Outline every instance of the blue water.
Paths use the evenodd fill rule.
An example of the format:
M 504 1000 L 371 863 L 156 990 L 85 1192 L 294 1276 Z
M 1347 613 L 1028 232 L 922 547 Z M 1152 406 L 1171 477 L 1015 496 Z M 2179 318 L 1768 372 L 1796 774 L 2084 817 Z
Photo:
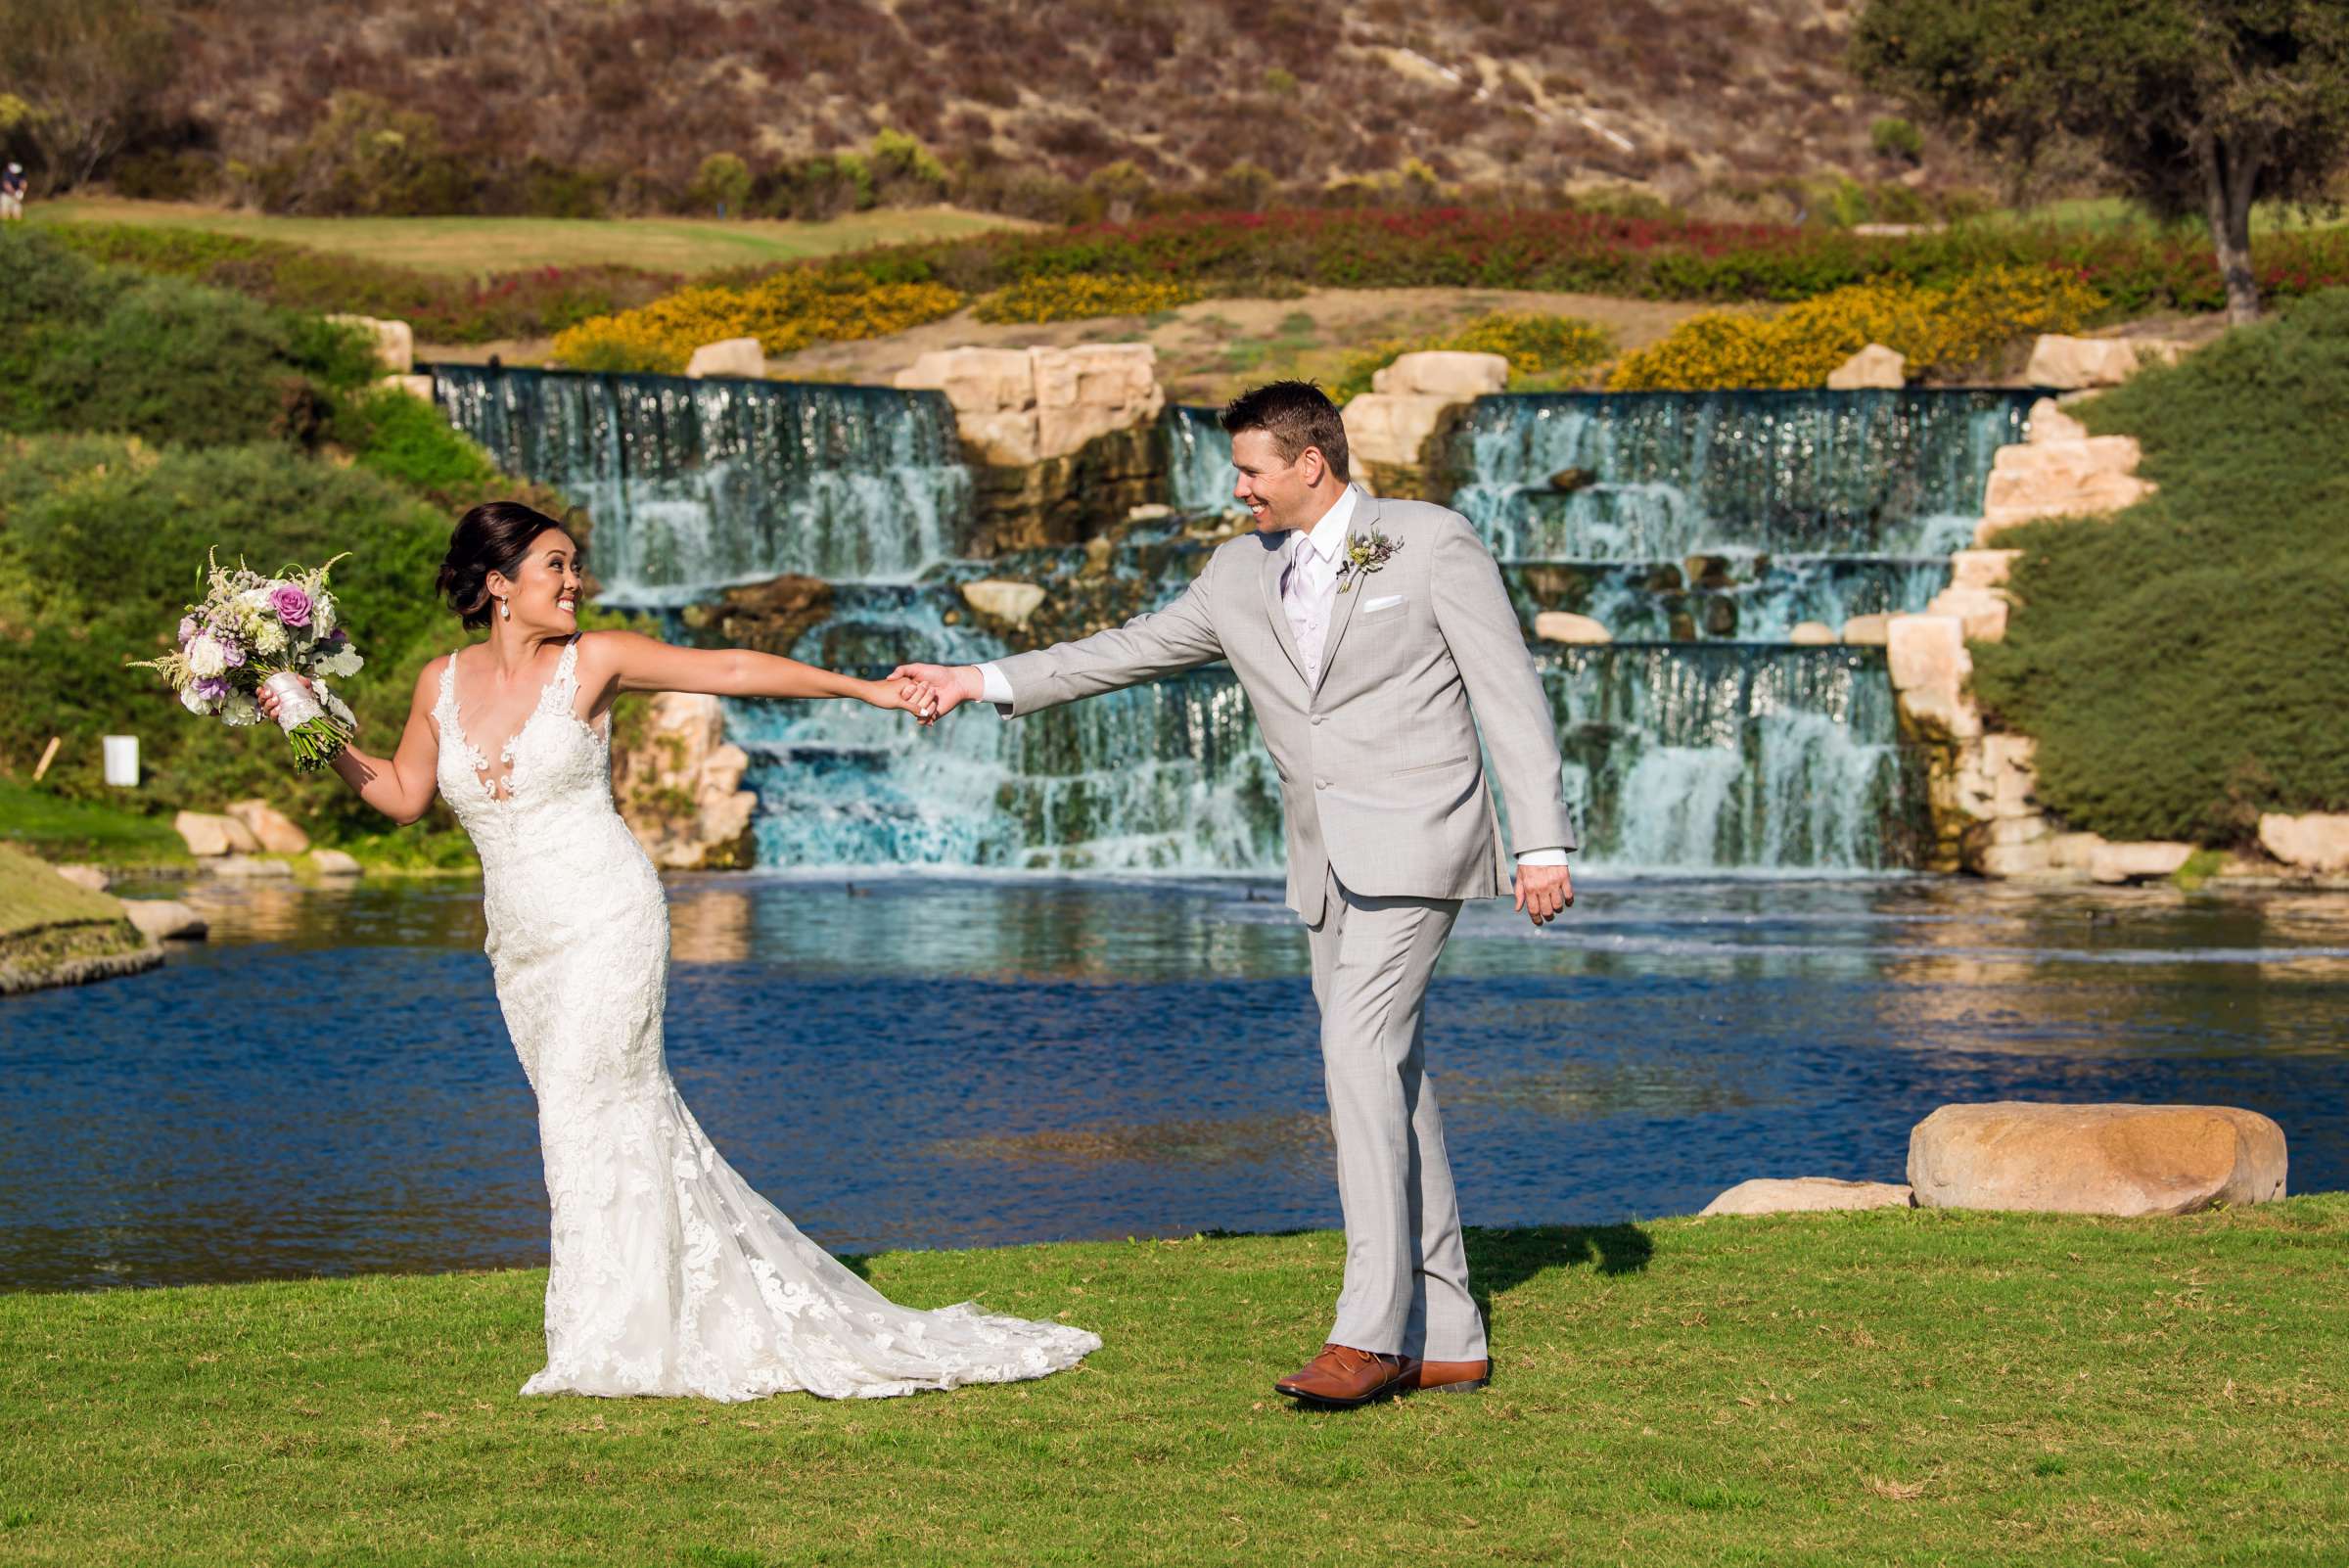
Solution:
M 1998 1098 L 2223 1102 L 2267 1112 L 2286 1129 L 2294 1190 L 2349 1186 L 2349 901 L 2313 896 L 2187 900 L 2170 890 L 2030 895 L 1944 880 L 1622 882 L 1591 875 L 1578 908 L 1538 937 L 1496 902 L 1470 906 L 1430 994 L 1429 1037 L 1466 1218 L 1473 1225 L 1608 1220 L 1692 1211 L 1733 1181 L 1763 1174 L 1901 1179 L 1909 1127 L 1940 1103 Z M 761 876 L 677 878 L 669 1058 L 686 1096 L 727 1156 L 824 1244 L 852 1251 L 1337 1224 L 1303 935 L 1261 881 L 1099 882 L 906 876 L 853 884 Z M 0 1001 L 0 1284 L 43 1288 L 542 1264 L 546 1222 L 530 1097 L 495 1011 L 475 885 L 461 881 L 333 894 L 263 886 L 205 893 L 216 936 L 143 977 Z

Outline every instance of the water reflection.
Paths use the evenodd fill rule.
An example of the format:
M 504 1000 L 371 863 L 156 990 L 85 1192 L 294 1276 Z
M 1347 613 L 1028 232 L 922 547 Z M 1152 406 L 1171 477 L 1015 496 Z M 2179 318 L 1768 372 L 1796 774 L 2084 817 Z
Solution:
M 2291 1138 L 2293 1189 L 2349 1185 L 2349 1058 L 2335 1027 L 2349 993 L 2349 900 L 2305 895 L 2191 899 L 2167 889 L 2037 894 L 1936 880 L 1606 884 L 1594 878 L 1568 921 L 1538 936 L 1500 904 L 1471 905 L 1430 995 L 1431 1056 L 1468 1219 L 1479 1224 L 1589 1222 L 1692 1210 L 1729 1183 L 1761 1173 L 1897 1177 L 1912 1122 L 1947 1100 L 2000 1097 L 2218 1101 L 2275 1115 Z M 850 1250 L 1336 1223 L 1303 933 L 1264 882 L 997 880 L 904 875 L 865 881 L 710 876 L 674 878 L 670 1063 L 707 1128 L 750 1178 L 825 1243 Z M 484 958 L 478 884 L 460 879 L 331 889 L 262 882 L 195 890 L 216 935 L 147 977 L 0 1001 L 0 1282 L 35 1288 L 542 1263 L 546 1225 L 532 1104 L 499 1019 Z

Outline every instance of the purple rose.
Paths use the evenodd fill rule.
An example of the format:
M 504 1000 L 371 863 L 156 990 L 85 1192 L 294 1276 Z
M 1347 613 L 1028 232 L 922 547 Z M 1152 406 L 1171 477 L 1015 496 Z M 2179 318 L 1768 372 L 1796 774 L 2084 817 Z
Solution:
M 192 684 L 192 689 L 198 697 L 207 700 L 218 700 L 228 695 L 229 685 L 221 676 L 195 680 Z
M 193 617 L 184 617 L 178 625 L 177 640 L 183 647 L 194 638 L 200 628 Z
M 275 587 L 270 592 L 271 606 L 281 623 L 290 627 L 302 627 L 309 623 L 311 613 L 310 601 L 301 588 L 289 582 Z

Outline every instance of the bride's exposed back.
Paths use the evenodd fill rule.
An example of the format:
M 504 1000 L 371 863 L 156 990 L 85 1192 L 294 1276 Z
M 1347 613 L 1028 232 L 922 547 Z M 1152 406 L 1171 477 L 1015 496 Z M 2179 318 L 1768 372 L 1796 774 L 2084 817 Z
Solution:
M 363 800 L 401 823 L 416 820 L 438 793 L 448 801 L 483 861 L 488 951 L 507 1029 L 535 1094 L 552 1221 L 546 1365 L 524 1385 L 524 1394 L 690 1395 L 734 1402 L 798 1389 L 828 1397 L 872 1397 L 1045 1375 L 1073 1364 L 1100 1344 L 1093 1334 L 1065 1325 L 988 1315 L 967 1305 L 924 1312 L 895 1305 L 806 1238 L 719 1156 L 678 1094 L 663 1054 L 668 930 L 664 888 L 615 807 L 610 785 L 610 706 L 621 693 L 666 690 L 767 698 L 850 698 L 920 715 L 934 700 L 917 682 L 862 680 L 755 651 L 679 649 L 628 631 L 577 631 L 581 551 L 558 523 L 519 503 L 477 506 L 457 524 L 438 586 L 466 624 L 490 635 L 424 668 L 398 746 L 388 759 L 351 747 L 333 765 Z

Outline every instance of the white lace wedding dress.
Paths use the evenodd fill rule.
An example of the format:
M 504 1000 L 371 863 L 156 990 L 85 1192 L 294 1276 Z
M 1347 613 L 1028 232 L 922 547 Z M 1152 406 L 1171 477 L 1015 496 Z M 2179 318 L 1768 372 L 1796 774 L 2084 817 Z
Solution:
M 535 1095 L 553 1226 L 545 1316 L 548 1364 L 523 1386 L 522 1394 L 695 1396 L 732 1403 L 799 1389 L 826 1397 L 883 1397 L 966 1384 L 1036 1378 L 1073 1365 L 1102 1342 L 1079 1327 L 983 1314 L 968 1303 L 926 1312 L 898 1307 L 806 1239 L 721 1158 L 682 1101 L 666 1065 L 663 1033 L 669 934 L 664 891 L 653 867 L 616 811 L 610 785 L 608 717 L 592 726 L 576 716 L 576 637 L 527 721 L 504 748 L 505 790 L 463 731 L 450 661 L 439 683 L 438 786 L 476 845 L 484 868 L 488 953 L 508 1029 Z

